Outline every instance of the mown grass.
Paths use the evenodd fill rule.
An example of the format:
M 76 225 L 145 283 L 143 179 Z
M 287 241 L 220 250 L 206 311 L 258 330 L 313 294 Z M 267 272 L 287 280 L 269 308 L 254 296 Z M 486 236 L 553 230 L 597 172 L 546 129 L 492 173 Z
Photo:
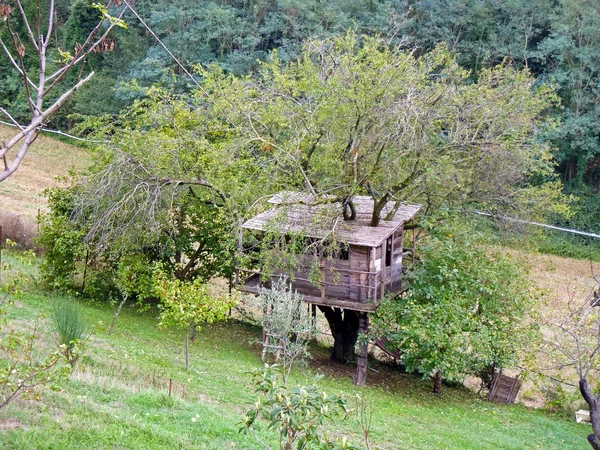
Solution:
M 39 210 L 45 210 L 47 202 L 42 194 L 44 189 L 57 184 L 54 178 L 67 175 L 70 169 L 80 172 L 88 168 L 91 162 L 90 152 L 80 147 L 65 143 L 42 134 L 35 142 L 16 173 L 0 184 L 0 213 L 9 213 L 17 214 L 30 221 L 34 221 Z M 0 124 L 0 140 L 8 141 L 16 129 Z
M 64 381 L 60 392 L 44 391 L 40 401 L 23 400 L 10 406 L 0 415 L 0 449 L 263 449 L 250 436 L 238 433 L 236 425 L 256 399 L 249 386 L 248 370 L 261 366 L 258 346 L 259 330 L 243 322 L 233 321 L 205 327 L 192 347 L 191 371 L 184 370 L 183 331 L 159 329 L 153 313 L 141 314 L 129 306 L 121 313 L 114 336 L 109 336 L 105 330 L 98 330 L 91 339 L 80 368 Z M 506 406 L 484 402 L 463 389 L 447 388 L 439 398 L 430 393 L 431 384 L 383 365 L 374 365 L 365 393 L 374 411 L 371 436 L 375 449 L 585 449 L 589 426 L 575 424 L 573 420 L 550 415 L 518 405 Z M 328 364 L 326 348 L 314 347 L 313 352 L 315 359 L 307 368 L 295 370 L 292 383 L 308 383 L 318 371 L 325 375 L 319 384 L 330 393 L 343 391 L 351 402 L 360 390 L 352 384 L 353 368 Z M 49 314 L 55 303 L 64 299 L 33 292 L 25 295 L 12 309 L 12 322 L 26 326 L 37 313 Z M 83 304 L 82 308 L 89 322 L 110 321 L 113 310 L 105 304 Z M 360 442 L 360 429 L 354 417 L 328 428 L 328 432 L 347 436 L 355 442 Z M 275 445 L 273 433 L 264 427 L 261 432 L 262 438 Z M 168 397 L 169 378 L 173 383 L 173 395 Z

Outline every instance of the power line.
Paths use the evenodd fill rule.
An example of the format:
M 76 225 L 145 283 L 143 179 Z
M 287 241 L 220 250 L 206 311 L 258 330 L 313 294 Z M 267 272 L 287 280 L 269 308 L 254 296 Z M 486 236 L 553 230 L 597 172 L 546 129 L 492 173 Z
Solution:
M 77 141 L 96 143 L 104 143 L 109 141 L 103 140 L 94 140 L 78 137 L 58 130 L 48 129 L 40 126 L 36 129 L 40 129 L 44 132 L 46 132 L 61 135 Z M 0 124 L 8 126 L 15 127 L 23 129 L 23 126 L 3 121 L 0 120 Z
M 478 211 L 474 211 L 479 215 L 495 218 L 500 218 L 503 220 L 530 225 L 537 226 L 545 228 L 569 233 L 589 237 L 596 238 L 600 238 L 600 235 L 593 233 L 560 227 L 537 222 L 530 221 L 514 218 L 507 216 L 501 216 L 501 217 L 493 215 L 494 214 Z

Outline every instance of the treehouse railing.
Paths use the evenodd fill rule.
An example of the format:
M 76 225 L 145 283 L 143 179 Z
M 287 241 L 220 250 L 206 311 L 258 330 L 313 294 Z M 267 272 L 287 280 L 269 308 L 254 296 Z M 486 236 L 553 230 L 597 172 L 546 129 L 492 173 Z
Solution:
M 269 288 L 273 280 L 285 276 L 289 276 L 293 289 L 304 295 L 306 301 L 310 303 L 325 304 L 335 304 L 334 299 L 339 299 L 345 304 L 349 303 L 379 305 L 386 292 L 386 284 L 381 272 L 365 271 L 342 268 L 320 266 L 321 274 L 321 280 L 317 281 L 309 279 L 301 269 L 315 268 L 305 264 L 300 264 L 294 269 L 295 274 L 287 275 L 278 271 L 270 275 L 267 279 L 263 279 L 264 272 L 260 270 L 236 267 L 235 276 L 235 284 L 238 289 L 246 292 L 258 294 L 261 287 Z M 339 271 L 348 274 L 348 279 L 363 280 L 345 282 L 327 279 L 327 274 L 334 274 L 334 278 Z

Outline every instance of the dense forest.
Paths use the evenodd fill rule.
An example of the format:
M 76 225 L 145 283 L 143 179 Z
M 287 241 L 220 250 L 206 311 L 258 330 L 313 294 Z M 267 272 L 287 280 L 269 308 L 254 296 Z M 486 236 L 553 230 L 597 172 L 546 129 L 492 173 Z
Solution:
M 560 175 L 568 182 L 567 187 L 584 195 L 600 186 L 600 152 L 598 110 L 600 55 L 600 5 L 594 1 L 555 0 L 525 1 L 471 0 L 315 1 L 283 0 L 225 1 L 155 1 L 137 0 L 134 8 L 164 43 L 186 67 L 205 66 L 217 61 L 226 71 L 240 75 L 254 72 L 274 49 L 284 61 L 294 59 L 305 41 L 311 37 L 328 37 L 352 28 L 363 34 L 376 35 L 422 54 L 444 41 L 475 80 L 482 68 L 503 62 L 529 69 L 538 82 L 554 86 L 560 99 L 547 114 L 554 120 L 540 137 L 553 147 Z M 98 71 L 90 85 L 76 95 L 72 102 L 55 117 L 53 125 L 65 129 L 73 126 L 79 116 L 115 114 L 144 93 L 143 87 L 158 83 L 185 91 L 189 82 L 172 59 L 134 15 L 128 10 L 124 18 L 129 27 L 115 31 L 108 45 L 88 62 Z M 73 49 L 97 23 L 98 11 L 91 7 L 92 0 L 61 0 L 55 11 L 58 26 L 54 34 L 54 51 Z M 0 90 L 0 104 L 18 117 L 27 112 L 20 78 L 5 59 L 0 59 L 0 70 L 7 75 Z M 580 226 L 596 227 L 596 223 L 584 223 Z

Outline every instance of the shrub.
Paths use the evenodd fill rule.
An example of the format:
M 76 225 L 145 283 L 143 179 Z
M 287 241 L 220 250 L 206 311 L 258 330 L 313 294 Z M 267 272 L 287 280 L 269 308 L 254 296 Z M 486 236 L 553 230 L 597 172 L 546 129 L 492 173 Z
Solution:
M 70 365 L 74 367 L 79 357 L 80 351 L 80 344 L 84 341 L 83 336 L 88 331 L 88 326 L 83 316 L 79 307 L 75 303 L 68 301 L 57 303 L 53 309 L 52 317 L 54 329 L 56 333 L 57 342 Z
M 257 427 L 257 419 L 261 417 L 269 422 L 269 429 L 277 430 L 279 435 L 279 450 L 297 449 L 348 450 L 355 450 L 359 448 L 349 443 L 344 437 L 340 440 L 332 440 L 323 431 L 323 427 L 326 422 L 335 423 L 335 420 L 347 418 L 349 411 L 344 397 L 335 395 L 329 395 L 318 387 L 316 383 L 317 379 L 313 385 L 290 388 L 279 377 L 279 367 L 275 365 L 270 366 L 266 363 L 263 370 L 254 370 L 252 374 L 255 391 L 259 396 L 254 408 L 248 411 L 240 424 L 239 432 L 249 432 L 267 449 L 272 448 L 259 439 L 255 431 Z

